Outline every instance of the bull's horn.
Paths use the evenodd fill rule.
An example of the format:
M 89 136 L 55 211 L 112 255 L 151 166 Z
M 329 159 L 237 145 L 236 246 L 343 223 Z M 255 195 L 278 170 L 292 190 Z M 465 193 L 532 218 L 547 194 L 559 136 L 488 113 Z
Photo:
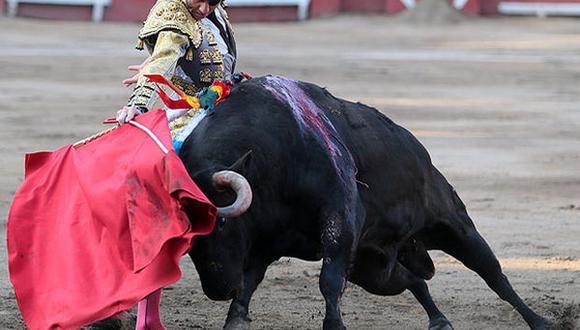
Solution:
M 226 170 L 214 173 L 212 177 L 214 185 L 217 187 L 225 188 L 229 187 L 236 193 L 237 197 L 234 203 L 225 207 L 217 208 L 218 216 L 228 218 L 237 217 L 244 213 L 249 208 L 252 201 L 252 190 L 247 180 L 241 175 L 233 171 Z

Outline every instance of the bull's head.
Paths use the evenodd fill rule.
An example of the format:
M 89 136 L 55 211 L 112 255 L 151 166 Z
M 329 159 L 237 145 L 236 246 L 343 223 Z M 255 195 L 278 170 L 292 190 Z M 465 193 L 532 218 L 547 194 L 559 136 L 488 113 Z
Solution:
M 248 248 L 246 226 L 242 216 L 250 207 L 252 200 L 252 190 L 246 178 L 235 171 L 243 164 L 239 161 L 225 170 L 214 172 L 210 170 L 203 171 L 194 177 L 194 181 L 199 184 L 203 191 L 214 204 L 218 205 L 218 216 L 215 228 L 211 234 L 207 236 L 197 237 L 190 253 L 200 277 L 204 293 L 212 300 L 229 300 L 236 296 L 242 285 L 244 266 Z M 240 159 L 244 162 L 249 158 L 249 153 Z

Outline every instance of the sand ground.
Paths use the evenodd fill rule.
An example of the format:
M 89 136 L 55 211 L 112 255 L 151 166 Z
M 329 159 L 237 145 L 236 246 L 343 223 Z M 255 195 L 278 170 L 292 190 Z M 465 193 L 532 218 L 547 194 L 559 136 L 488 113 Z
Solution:
M 238 68 L 253 75 L 280 74 L 326 86 L 334 95 L 375 106 L 395 121 L 413 131 L 429 150 L 434 162 L 459 192 L 478 228 L 495 251 L 514 287 L 534 309 L 572 329 L 579 315 L 580 286 L 580 19 L 474 19 L 446 25 L 423 25 L 396 18 L 345 16 L 301 23 L 236 25 L 240 59 Z M 135 24 L 100 24 L 0 18 L 0 239 L 5 242 L 5 221 L 13 195 L 23 178 L 23 155 L 28 152 L 51 149 L 74 142 L 103 129 L 100 122 L 122 106 L 130 92 L 119 83 L 127 75 L 126 66 L 140 62 L 144 55 L 132 49 L 139 26 Z M 320 329 L 325 308 L 317 284 L 320 264 L 284 258 L 270 268 L 251 305 L 252 326 L 256 329 Z M 525 324 L 515 311 L 489 290 L 481 279 L 446 255 L 433 252 L 438 274 L 429 282 L 433 297 L 457 329 L 527 329 Z M 343 298 L 343 314 L 348 327 L 355 329 L 426 329 L 427 317 L 409 293 L 393 297 L 376 297 L 350 284 Z M 188 259 L 182 259 L 184 278 L 165 291 L 162 309 L 164 320 L 169 329 L 217 328 L 222 327 L 228 303 L 209 301 L 202 293 L 197 275 Z M 24 329 L 8 277 L 5 243 L 0 244 L 0 329 Z

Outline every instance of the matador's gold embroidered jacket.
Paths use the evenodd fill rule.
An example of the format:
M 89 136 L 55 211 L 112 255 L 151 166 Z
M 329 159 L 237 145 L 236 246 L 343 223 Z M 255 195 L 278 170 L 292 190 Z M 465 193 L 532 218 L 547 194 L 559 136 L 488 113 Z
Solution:
M 218 6 L 215 10 L 225 23 L 225 35 L 217 36 L 222 39 L 227 38 L 228 53 L 224 56 L 218 48 L 218 43 L 215 35 L 207 25 L 195 19 L 191 14 L 182 0 L 158 0 L 151 10 L 139 34 L 137 48 L 142 50 L 145 46 L 151 55 L 151 59 L 141 71 L 141 75 L 128 102 L 128 106 L 134 106 L 144 111 L 150 110 L 157 98 L 153 84 L 148 82 L 143 74 L 160 74 L 167 78 L 186 93 L 192 96 L 202 88 L 209 86 L 215 80 L 225 79 L 226 75 L 232 73 L 234 68 L 236 51 L 231 26 L 228 21 L 226 12 L 222 6 Z

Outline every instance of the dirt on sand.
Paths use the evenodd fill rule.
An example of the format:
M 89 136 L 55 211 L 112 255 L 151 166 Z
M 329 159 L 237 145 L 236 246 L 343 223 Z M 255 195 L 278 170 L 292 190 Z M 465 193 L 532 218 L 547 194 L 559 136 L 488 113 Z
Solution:
M 575 19 L 518 19 L 512 18 L 463 20 L 455 24 L 423 27 L 394 18 L 348 16 L 297 23 L 273 24 L 237 24 L 237 35 L 240 60 L 237 68 L 254 75 L 279 74 L 325 86 L 335 95 L 374 106 L 411 131 L 423 142 L 438 167 L 459 192 L 477 226 L 496 253 L 513 286 L 531 307 L 568 330 L 578 326 L 580 295 L 580 21 Z M 56 148 L 76 141 L 103 129 L 99 123 L 123 105 L 130 92 L 119 83 L 128 76 L 127 65 L 139 63 L 145 56 L 132 49 L 139 26 L 131 24 L 60 22 L 1 18 L 0 23 L 0 219 L 0 239 L 5 242 L 5 222 L 12 196 L 23 179 L 23 153 Z M 325 305 L 317 287 L 320 265 L 283 257 L 271 267 L 250 305 L 253 329 L 320 329 Z M 457 329 L 527 329 L 525 323 L 513 309 L 489 290 L 483 281 L 452 258 L 438 252 L 432 253 L 438 272 L 428 284 L 436 302 Z M 426 329 L 427 315 L 408 292 L 394 297 L 377 297 L 349 284 L 342 302 L 345 323 L 352 329 Z M 210 301 L 203 295 L 197 275 L 189 259 L 182 259 L 183 278 L 163 292 L 162 317 L 169 329 L 221 328 L 229 303 Z M 0 244 L 0 329 L 24 329 L 9 280 L 5 244 Z

